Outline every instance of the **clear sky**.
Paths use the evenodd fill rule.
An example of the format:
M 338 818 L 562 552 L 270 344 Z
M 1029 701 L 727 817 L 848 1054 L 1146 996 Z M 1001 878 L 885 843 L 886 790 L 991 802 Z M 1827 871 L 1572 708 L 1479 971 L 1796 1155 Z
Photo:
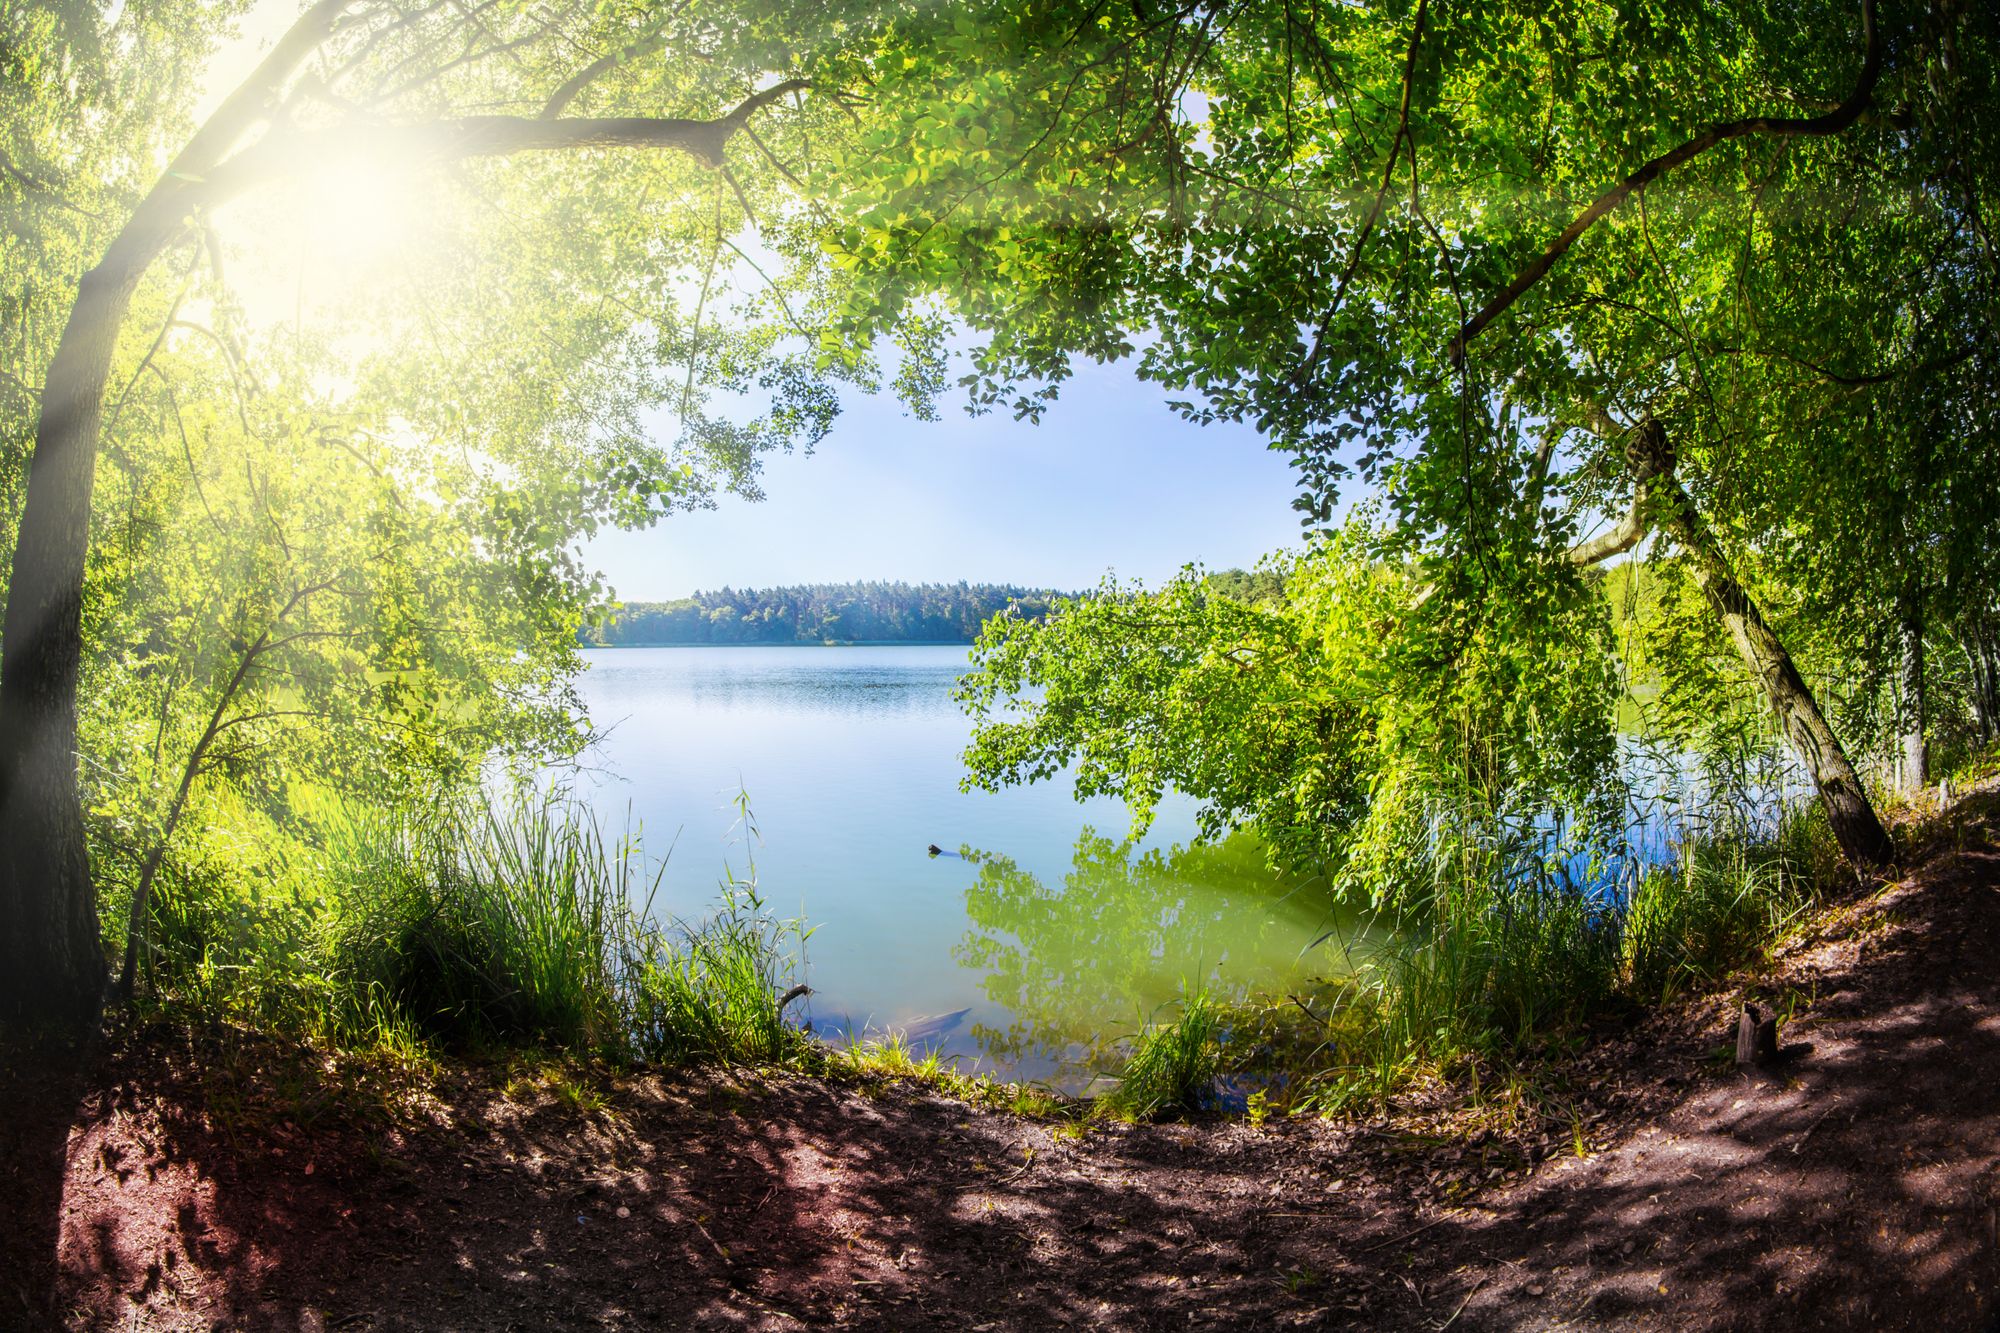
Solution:
M 647 532 L 601 536 L 585 552 L 624 600 L 666 600 L 704 589 L 861 580 L 1007 582 L 1072 590 L 1092 586 L 1109 570 L 1155 584 L 1192 560 L 1212 568 L 1249 567 L 1264 553 L 1299 542 L 1293 470 L 1246 426 L 1192 426 L 1166 408 L 1166 391 L 1137 381 L 1127 366 L 1085 365 L 1037 427 L 1002 413 L 971 419 L 949 398 L 937 423 L 908 417 L 891 396 L 851 398 L 833 431 L 810 456 L 771 456 L 766 465 L 761 503 L 724 496 L 717 510 L 672 516 Z

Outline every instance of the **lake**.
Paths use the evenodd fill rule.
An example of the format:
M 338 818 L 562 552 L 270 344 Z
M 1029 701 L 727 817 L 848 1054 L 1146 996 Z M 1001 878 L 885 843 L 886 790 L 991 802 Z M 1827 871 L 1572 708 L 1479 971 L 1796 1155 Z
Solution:
M 1144 841 L 1129 844 L 1127 811 L 1108 798 L 1076 803 L 1066 782 L 974 794 L 958 790 L 968 725 L 950 694 L 969 652 L 956 644 L 843 647 L 631 648 L 588 650 L 581 689 L 595 726 L 607 733 L 581 786 L 610 833 L 637 826 L 650 859 L 669 858 L 654 909 L 691 919 L 713 910 L 724 875 L 750 876 L 773 913 L 807 921 L 808 1016 L 821 1034 L 911 1029 L 968 1068 L 1075 1085 L 1114 1063 L 1102 1048 L 1198 981 L 1231 995 L 1282 988 L 1330 964 L 1329 951 L 1306 948 L 1336 923 L 1323 892 L 1273 875 L 1252 838 L 1192 849 L 1193 804 L 1169 798 Z M 745 828 L 738 793 L 755 821 Z

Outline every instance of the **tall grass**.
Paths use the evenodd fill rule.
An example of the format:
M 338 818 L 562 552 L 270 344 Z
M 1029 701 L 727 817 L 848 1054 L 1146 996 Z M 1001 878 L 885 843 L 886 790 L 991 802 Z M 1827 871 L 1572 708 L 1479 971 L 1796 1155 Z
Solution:
M 608 844 L 589 810 L 561 800 L 469 803 L 423 810 L 382 811 L 306 794 L 293 803 L 285 852 L 253 873 L 231 873 L 184 854 L 163 879 L 146 971 L 155 988 L 211 1013 L 234 1013 L 277 1027 L 314 1032 L 346 1046 L 419 1041 L 448 1048 L 545 1047 L 670 1063 L 704 1060 L 761 1062 L 778 1059 L 803 1037 L 784 1024 L 778 993 L 801 964 L 804 931 L 767 914 L 753 883 L 727 883 L 719 910 L 705 921 L 661 921 L 650 910 L 662 870 L 645 886 L 637 843 Z M 634 886 L 648 888 L 645 903 L 634 905 Z
M 1120 1077 L 1118 1087 L 1103 1100 L 1106 1107 L 1115 1114 L 1135 1119 L 1150 1118 L 1170 1109 L 1197 1110 L 1214 1083 L 1220 1064 L 1221 1012 L 1206 990 L 1197 990 L 1181 1002 L 1179 1016 L 1172 1022 L 1144 1027 Z
M 1684 839 L 1676 863 L 1639 874 L 1622 896 L 1604 896 L 1547 874 L 1526 873 L 1502 855 L 1468 858 L 1462 845 L 1453 849 L 1458 865 L 1435 875 L 1435 888 L 1419 910 L 1406 912 L 1354 961 L 1353 975 L 1335 987 L 1315 1070 L 1296 1102 L 1308 1109 L 1337 1110 L 1384 1097 L 1419 1070 L 1447 1068 L 1460 1059 L 1516 1053 L 1562 1033 L 1593 1014 L 1623 1004 L 1656 1002 L 1718 978 L 1763 953 L 1802 915 L 1837 864 L 1823 818 L 1816 809 L 1784 815 L 1771 837 L 1753 840 L 1733 828 Z
M 161 875 L 145 972 L 156 994 L 353 1047 L 545 1047 L 665 1064 L 782 1062 L 807 1049 L 808 1036 L 787 1023 L 779 1001 L 803 968 L 804 929 L 767 912 L 754 880 L 725 882 L 716 912 L 699 921 L 663 920 L 651 911 L 663 868 L 650 879 L 635 841 L 608 842 L 588 810 L 562 801 L 500 801 L 387 811 L 304 793 L 291 801 L 284 824 L 241 806 L 211 813 L 229 835 L 187 839 Z M 1805 909 L 1836 863 L 1822 819 L 1809 810 L 1758 834 L 1721 826 L 1682 839 L 1675 864 L 1634 876 L 1621 896 L 1589 892 L 1553 870 L 1531 834 L 1496 822 L 1413 843 L 1397 916 L 1357 951 L 1287 1098 L 1296 1109 L 1336 1110 L 1384 1098 L 1418 1072 L 1529 1049 L 1610 1006 L 1661 999 L 1713 980 L 1765 950 Z M 1171 1021 L 1143 1028 L 1106 1110 L 1136 1119 L 1199 1106 L 1214 1080 L 1236 1019 L 1196 992 Z
M 1663 1000 L 1692 985 L 1706 984 L 1754 957 L 1802 916 L 1814 899 L 1817 885 L 1832 878 L 1823 822 L 1796 815 L 1783 821 L 1777 836 L 1768 843 L 1750 844 L 1734 839 L 1706 839 L 1687 845 L 1678 864 L 1646 875 L 1631 893 L 1622 916 L 1622 982 L 1633 998 L 1646 1001 Z
M 664 1064 L 707 1060 L 775 1062 L 798 1048 L 804 1034 L 786 1023 L 780 1006 L 794 976 L 804 933 L 798 923 L 777 921 L 767 912 L 753 885 L 731 883 L 725 887 L 722 910 L 700 926 L 681 926 L 670 932 L 646 930 L 632 936 L 626 956 L 631 1000 L 629 1031 L 641 1054 Z

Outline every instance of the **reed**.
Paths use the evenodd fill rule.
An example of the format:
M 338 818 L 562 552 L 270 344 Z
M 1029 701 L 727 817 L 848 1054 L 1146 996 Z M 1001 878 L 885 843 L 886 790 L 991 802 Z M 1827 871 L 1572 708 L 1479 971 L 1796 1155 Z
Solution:
M 563 800 L 501 799 L 387 812 L 307 792 L 290 813 L 291 855 L 258 875 L 224 874 L 198 860 L 178 861 L 162 879 L 146 973 L 156 992 L 212 1014 L 232 1013 L 284 1030 L 314 1033 L 346 1046 L 430 1044 L 447 1048 L 545 1048 L 661 1063 L 778 1061 L 804 1039 L 779 1012 L 779 993 L 802 964 L 805 931 L 768 914 L 752 883 L 726 882 L 718 911 L 699 922 L 661 921 L 650 911 L 664 867 L 654 874 L 644 905 L 631 900 L 644 861 L 637 841 L 609 844 L 589 809 Z
M 1593 1015 L 1634 1003 L 1655 1003 L 1719 978 L 1762 955 L 1801 919 L 1837 866 L 1824 823 L 1810 810 L 1784 814 L 1774 830 L 1757 837 L 1740 828 L 1717 828 L 1683 838 L 1674 864 L 1639 875 L 1623 896 L 1593 891 L 1498 852 L 1469 855 L 1465 844 L 1452 846 L 1453 865 L 1432 868 L 1430 893 L 1418 910 L 1404 911 L 1347 954 L 1352 974 L 1329 986 L 1327 1006 L 1290 1099 L 1294 1109 L 1332 1113 L 1380 1102 L 1418 1075 L 1497 1059 L 1505 1063 L 1563 1036 Z
M 1199 1110 L 1213 1087 L 1221 1062 L 1222 1017 L 1220 1008 L 1206 990 L 1196 990 L 1181 1001 L 1179 1014 L 1173 1021 L 1143 1027 L 1114 1091 L 1103 1099 L 1105 1109 L 1118 1116 L 1133 1119 L 1148 1119 L 1171 1110 Z

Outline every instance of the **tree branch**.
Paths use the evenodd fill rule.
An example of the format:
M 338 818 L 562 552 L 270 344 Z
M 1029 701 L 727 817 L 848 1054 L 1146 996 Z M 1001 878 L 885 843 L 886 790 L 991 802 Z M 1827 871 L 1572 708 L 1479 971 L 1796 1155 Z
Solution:
M 1389 190 L 1402 146 L 1410 138 L 1409 121 L 1417 59 L 1427 20 L 1427 0 L 1419 0 L 1402 76 L 1397 128 L 1374 200 L 1358 232 L 1326 314 L 1315 333 L 1313 345 L 1294 380 L 1301 380 L 1312 372 L 1322 356 L 1326 334 L 1358 269 L 1365 246 L 1386 205 Z
M 1600 405 L 1585 405 L 1586 427 L 1606 440 L 1625 439 L 1625 456 L 1634 481 L 1631 505 L 1615 527 L 1569 549 L 1564 555 L 1570 564 L 1589 567 L 1633 548 L 1646 536 L 1651 526 L 1656 494 L 1679 488 L 1674 476 L 1676 453 L 1663 427 L 1649 416 L 1629 431 L 1619 426 Z
M 664 31 L 654 31 L 637 38 L 619 49 L 599 57 L 574 74 L 554 91 L 539 114 L 539 119 L 557 119 L 587 87 L 613 68 L 652 53 L 665 45 Z
M 1863 68 L 1855 89 L 1839 106 L 1819 116 L 1807 118 L 1754 117 L 1716 125 L 1643 165 L 1597 198 L 1497 295 L 1463 324 L 1447 349 L 1450 362 L 1458 364 L 1471 340 L 1538 282 L 1590 227 L 1632 195 L 1663 175 L 1721 143 L 1754 134 L 1781 136 L 1823 136 L 1838 133 L 1853 125 L 1870 104 L 1882 67 L 1882 48 L 1875 20 L 1875 0 L 1862 0 L 1862 16 L 1865 51 Z
M 473 116 L 421 124 L 378 126 L 363 125 L 273 134 L 220 165 L 205 177 L 207 202 L 211 207 L 265 181 L 280 178 L 344 156 L 361 156 L 410 166 L 521 153 L 616 148 L 681 150 L 709 167 L 721 167 L 727 142 L 755 112 L 786 93 L 812 86 L 809 80 L 793 78 L 747 98 L 727 114 L 712 120 L 642 117 L 548 119 L 501 115 Z
M 165 175 L 169 181 L 204 178 L 254 124 L 267 117 L 280 101 L 284 88 L 302 63 L 327 40 L 338 20 L 355 0 L 319 0 L 289 29 L 251 75 L 217 109 L 188 142 Z

